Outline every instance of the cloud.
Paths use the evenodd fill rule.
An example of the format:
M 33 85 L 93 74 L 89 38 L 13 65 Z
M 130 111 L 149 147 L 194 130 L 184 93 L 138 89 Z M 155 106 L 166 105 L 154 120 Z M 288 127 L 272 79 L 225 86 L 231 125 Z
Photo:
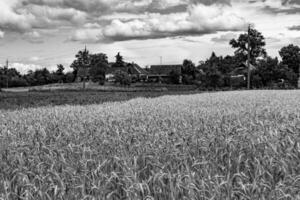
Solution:
M 71 38 L 72 41 L 120 41 L 136 39 L 147 39 L 171 37 L 179 36 L 200 35 L 222 31 L 238 31 L 244 29 L 246 24 L 245 20 L 234 13 L 230 6 L 217 4 L 211 5 L 198 4 L 196 5 L 188 6 L 188 12 L 167 14 L 153 13 L 149 13 L 142 18 L 125 20 L 117 19 L 112 20 L 109 24 L 100 29 L 81 29 L 75 32 Z
M 91 43 L 98 42 L 100 41 L 102 37 L 102 33 L 101 29 L 86 28 L 84 29 L 80 29 L 75 31 L 68 39 L 68 41 L 78 41 Z
M 253 0 L 253 1 L 258 8 L 265 12 L 267 12 L 273 14 L 295 14 L 300 12 L 300 2 L 297 0 L 266 0 L 262 1 L 258 0 Z
M 40 57 L 36 56 L 32 56 L 34 57 L 30 57 L 29 60 L 29 61 L 34 62 L 41 60 L 40 59 Z
M 24 34 L 23 35 L 23 39 L 24 39 L 31 43 L 43 43 L 44 41 L 39 32 L 35 31 L 30 31 L 32 32 L 28 32 Z
M 57 27 L 67 25 L 79 25 L 85 23 L 87 17 L 87 13 L 77 10 L 73 8 L 64 8 L 54 7 L 42 6 L 33 5 L 25 7 L 21 10 L 24 12 L 30 12 L 34 17 L 35 15 L 35 20 L 31 22 L 33 27 L 42 28 Z
M 287 28 L 290 30 L 295 31 L 300 31 L 300 25 L 295 25 Z
M 16 69 L 22 74 L 26 74 L 29 70 L 34 70 L 32 71 L 39 69 L 40 69 L 44 68 L 40 65 L 31 64 L 19 63 L 11 63 L 10 66 L 11 68 L 15 68 Z
M 282 5 L 292 5 L 297 4 L 295 5 L 300 5 L 300 4 L 299 0 L 282 0 Z
M 223 34 L 217 37 L 214 37 L 210 40 L 217 43 L 229 43 L 230 40 L 238 37 L 238 34 L 232 33 L 225 33 L 227 34 Z
M 1 12 L 0 13 L 0 28 L 4 30 L 9 30 L 23 32 L 31 28 L 31 25 L 29 21 L 32 20 L 32 15 L 28 13 L 23 13 L 21 14 L 17 13 L 15 9 L 19 6 L 19 4 L 17 0 L 1 0 L 0 3 Z

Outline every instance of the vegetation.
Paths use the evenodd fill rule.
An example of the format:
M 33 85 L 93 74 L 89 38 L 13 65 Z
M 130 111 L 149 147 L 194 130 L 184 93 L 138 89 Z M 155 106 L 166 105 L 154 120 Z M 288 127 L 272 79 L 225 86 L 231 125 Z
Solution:
M 240 92 L 212 93 L 184 96 L 167 96 L 154 99 L 139 99 L 118 103 L 108 103 L 103 105 L 46 107 L 16 111 L 1 111 L 0 120 L 0 199 L 105 199 L 109 200 L 120 199 L 153 199 L 157 200 L 190 199 L 292 199 L 300 199 L 299 144 L 300 120 L 299 91 L 246 91 Z

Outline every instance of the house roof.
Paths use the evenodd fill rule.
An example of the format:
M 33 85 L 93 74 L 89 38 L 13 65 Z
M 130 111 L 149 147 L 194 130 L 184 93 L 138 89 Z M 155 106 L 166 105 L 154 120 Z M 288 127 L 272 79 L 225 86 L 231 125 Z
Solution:
M 237 74 L 244 74 L 248 72 L 248 66 L 247 62 L 244 62 L 240 64 L 240 67 L 234 69 L 231 73 L 232 75 Z M 254 65 L 250 64 L 250 71 L 252 71 L 256 70 L 256 67 Z
M 108 69 L 107 67 L 106 74 L 113 74 L 118 71 L 122 71 L 128 73 L 128 68 L 126 67 L 109 67 Z
M 134 63 L 133 64 L 129 64 L 127 65 L 129 68 L 130 73 L 133 74 L 148 74 L 148 72 L 144 69 L 142 68 L 138 65 Z
M 168 75 L 173 71 L 180 73 L 181 73 L 182 65 L 152 65 L 150 68 L 150 72 L 154 74 L 164 75 Z
M 121 71 L 131 74 L 135 75 L 139 75 L 148 74 L 148 72 L 144 69 L 142 68 L 138 65 L 134 63 L 127 63 L 125 67 L 112 67 L 113 65 L 113 63 L 110 64 L 111 67 L 108 68 L 106 72 L 108 74 L 112 74 L 116 72 L 117 71 Z
M 250 63 L 250 70 L 252 71 L 256 69 L 256 67 Z M 248 70 L 248 62 L 244 62 L 244 63 L 241 64 L 244 65 Z

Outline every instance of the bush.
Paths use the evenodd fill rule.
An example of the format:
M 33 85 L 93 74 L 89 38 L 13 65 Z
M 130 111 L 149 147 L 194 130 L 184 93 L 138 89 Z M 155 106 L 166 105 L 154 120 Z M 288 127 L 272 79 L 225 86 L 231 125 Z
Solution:
M 125 85 L 130 86 L 132 81 L 130 75 L 127 73 L 120 70 L 116 72 L 115 75 L 115 83 L 119 83 L 121 85 Z
M 65 77 L 65 81 L 66 83 L 70 83 L 74 82 L 75 78 L 74 74 L 71 72 L 67 72 L 69 73 L 66 73 Z
M 19 77 L 16 77 L 12 78 L 9 82 L 9 87 L 24 87 L 29 86 L 28 82 L 23 78 Z
M 176 71 L 172 71 L 170 74 L 170 79 L 171 83 L 176 84 L 180 84 L 181 82 L 180 78 L 181 80 L 181 74 L 180 73 Z

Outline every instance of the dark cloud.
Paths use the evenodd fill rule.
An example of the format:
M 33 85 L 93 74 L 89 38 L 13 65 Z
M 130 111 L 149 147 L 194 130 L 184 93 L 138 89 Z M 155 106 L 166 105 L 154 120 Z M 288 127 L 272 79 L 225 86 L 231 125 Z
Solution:
M 296 31 L 300 31 L 300 25 L 296 25 L 294 26 L 288 27 L 289 30 Z
M 110 10 L 109 4 L 104 2 L 106 2 L 107 1 L 95 0 L 23 0 L 23 4 L 24 6 L 33 5 L 47 6 L 51 7 L 70 8 L 74 8 L 74 9 L 86 12 L 91 12 L 95 11 L 102 12 L 106 10 Z
M 282 0 L 282 5 L 291 5 L 295 4 L 300 5 L 300 1 L 298 0 Z
M 300 8 L 296 7 L 284 8 L 276 8 L 268 6 L 266 6 L 262 9 L 265 13 L 266 12 L 274 14 L 295 14 L 300 13 Z
M 225 4 L 230 5 L 231 1 L 232 0 L 190 0 L 190 3 L 195 4 L 196 4 L 200 3 L 205 5 L 220 4 Z
M 186 12 L 188 5 L 184 4 L 180 4 L 182 5 L 178 5 L 165 8 L 161 9 L 163 8 L 150 8 L 146 11 L 153 13 L 168 14 L 175 13 Z

